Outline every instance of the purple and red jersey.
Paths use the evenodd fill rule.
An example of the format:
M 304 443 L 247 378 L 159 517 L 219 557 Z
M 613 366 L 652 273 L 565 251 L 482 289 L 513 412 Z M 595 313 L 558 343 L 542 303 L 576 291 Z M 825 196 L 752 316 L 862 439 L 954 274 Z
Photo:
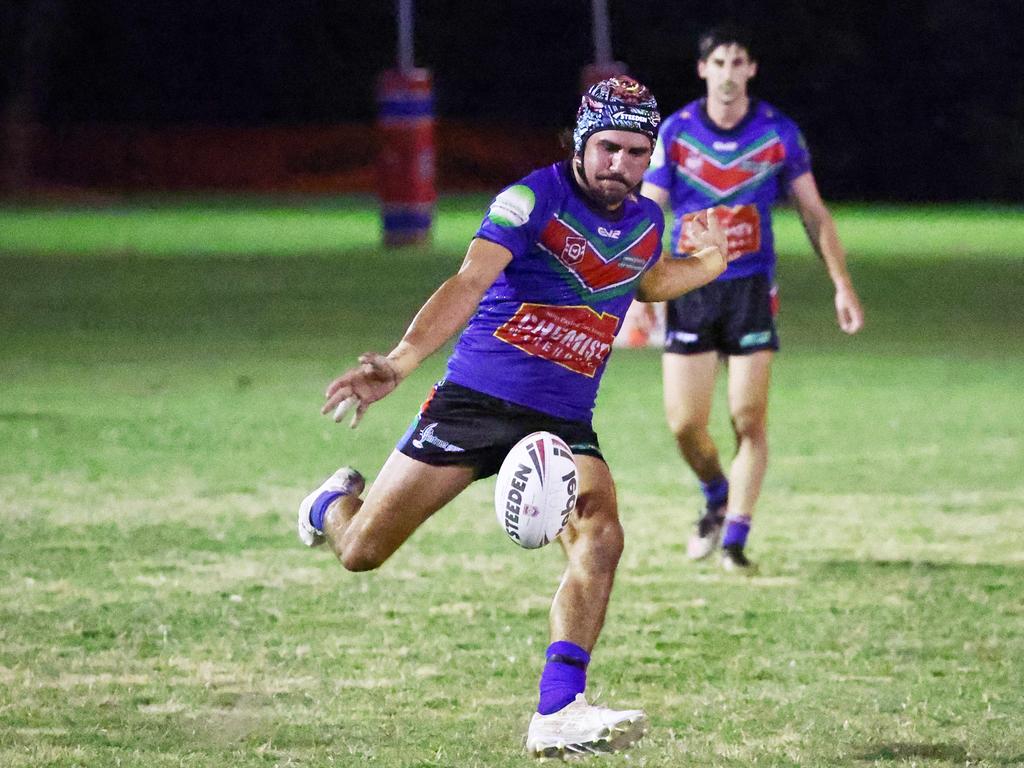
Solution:
M 456 345 L 444 376 L 452 382 L 560 418 L 590 422 L 600 380 L 622 319 L 637 290 L 640 277 L 660 258 L 664 221 L 660 207 L 646 198 L 631 196 L 614 212 L 598 212 L 578 188 L 566 161 L 536 171 L 501 192 L 492 203 L 476 235 L 505 247 L 512 253 L 512 260 L 486 293 Z
M 684 221 L 699 211 L 713 206 L 727 233 L 730 251 L 742 253 L 718 279 L 726 280 L 760 274 L 773 278 L 775 258 L 771 210 L 776 201 L 787 196 L 791 182 L 811 169 L 810 156 L 803 138 L 795 123 L 769 104 L 752 99 L 747 115 L 733 128 L 726 130 L 715 125 L 707 115 L 705 100 L 700 99 L 685 106 L 667 118 L 662 124 L 651 165 L 644 180 L 669 191 L 669 202 L 674 215 L 671 239 L 673 255 L 684 255 L 693 248 L 685 236 Z

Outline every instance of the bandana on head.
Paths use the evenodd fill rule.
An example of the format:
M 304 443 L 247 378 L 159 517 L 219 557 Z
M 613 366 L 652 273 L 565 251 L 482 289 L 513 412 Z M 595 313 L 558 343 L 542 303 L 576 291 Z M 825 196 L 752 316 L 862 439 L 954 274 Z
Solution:
M 601 81 L 590 87 L 583 96 L 577 115 L 577 122 L 573 135 L 575 154 L 581 154 L 588 138 L 594 133 L 603 130 L 624 130 L 640 133 L 655 141 L 661 118 L 656 100 L 647 87 L 628 76 L 619 75 Z

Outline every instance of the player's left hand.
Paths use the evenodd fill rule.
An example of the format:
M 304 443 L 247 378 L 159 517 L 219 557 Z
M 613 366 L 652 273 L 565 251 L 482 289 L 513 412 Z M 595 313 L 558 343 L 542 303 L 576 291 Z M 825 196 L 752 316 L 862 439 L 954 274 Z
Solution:
M 835 304 L 837 320 L 841 330 L 850 335 L 857 333 L 864 326 L 864 314 L 857 294 L 851 285 L 842 285 L 836 288 L 835 299 Z

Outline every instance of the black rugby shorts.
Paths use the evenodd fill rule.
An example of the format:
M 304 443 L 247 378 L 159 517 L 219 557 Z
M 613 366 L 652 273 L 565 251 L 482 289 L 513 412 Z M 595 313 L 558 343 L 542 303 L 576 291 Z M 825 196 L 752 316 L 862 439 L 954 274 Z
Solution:
M 714 351 L 727 355 L 744 355 L 763 350 L 779 350 L 779 341 L 775 321 L 777 310 L 777 296 L 775 286 L 766 275 L 755 275 L 732 280 L 716 280 L 667 303 L 666 322 L 665 351 L 680 354 L 692 354 Z
M 476 478 L 484 478 L 497 473 L 507 453 L 520 439 L 535 431 L 548 431 L 561 437 L 576 455 L 589 455 L 603 460 L 597 436 L 589 423 L 562 419 L 443 380 L 435 386 L 420 412 L 396 446 L 400 452 L 414 459 L 436 466 L 473 466 Z

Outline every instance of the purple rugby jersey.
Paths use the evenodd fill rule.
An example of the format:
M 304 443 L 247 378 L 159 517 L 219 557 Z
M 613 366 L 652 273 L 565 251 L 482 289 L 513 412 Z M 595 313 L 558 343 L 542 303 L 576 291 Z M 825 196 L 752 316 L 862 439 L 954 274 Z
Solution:
M 645 176 L 646 181 L 668 190 L 674 220 L 671 236 L 672 254 L 683 255 L 690 249 L 681 225 L 689 214 L 714 206 L 728 233 L 730 251 L 742 253 L 718 279 L 725 280 L 761 274 L 774 278 L 775 254 L 770 211 L 776 201 L 787 196 L 792 181 L 811 169 L 810 156 L 802 136 L 795 123 L 769 104 L 751 98 L 748 114 L 732 129 L 724 130 L 715 126 L 706 113 L 705 100 L 700 99 L 685 106 L 667 118 L 662 124 L 651 165 Z
M 664 223 L 661 209 L 649 199 L 629 197 L 610 217 L 599 215 L 579 193 L 567 161 L 537 170 L 498 194 L 475 236 L 507 247 L 514 257 L 484 296 L 456 345 L 447 365 L 446 380 L 561 418 L 589 422 L 614 337 L 638 287 L 639 279 L 660 257 Z

